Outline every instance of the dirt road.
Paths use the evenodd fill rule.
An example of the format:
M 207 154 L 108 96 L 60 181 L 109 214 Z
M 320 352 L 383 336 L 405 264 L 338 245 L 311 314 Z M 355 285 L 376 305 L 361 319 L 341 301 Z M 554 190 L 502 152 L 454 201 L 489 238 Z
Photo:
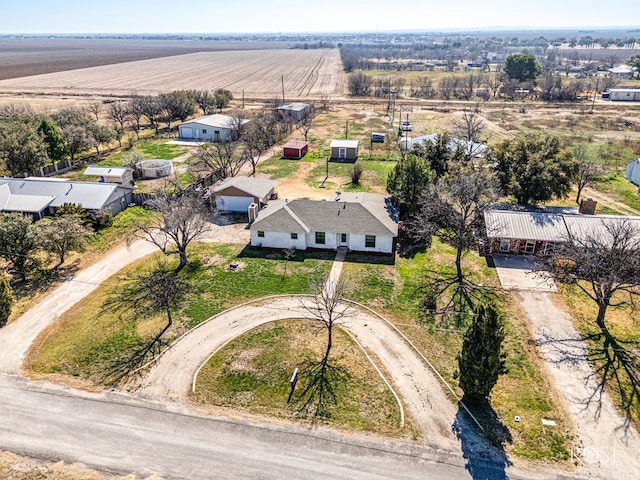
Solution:
M 597 382 L 586 358 L 586 349 L 568 314 L 563 311 L 553 303 L 551 293 L 531 291 L 521 291 L 520 301 L 529 319 L 534 336 L 539 344 L 539 349 L 550 370 L 557 389 L 563 397 L 576 426 L 577 438 L 572 453 L 582 455 L 579 461 L 586 470 L 602 475 L 606 478 L 633 479 L 640 479 L 640 438 L 634 428 L 624 429 L 625 421 L 616 410 L 607 394 L 598 395 Z
M 118 248 L 93 265 L 83 270 L 75 276 L 69 278 L 40 302 L 29 310 L 14 322 L 0 329 L 0 371 L 10 373 L 19 373 L 25 356 L 29 348 L 38 335 L 42 331 L 76 303 L 94 291 L 100 284 L 128 264 L 153 252 L 158 249 L 146 241 L 136 241 L 130 245 Z

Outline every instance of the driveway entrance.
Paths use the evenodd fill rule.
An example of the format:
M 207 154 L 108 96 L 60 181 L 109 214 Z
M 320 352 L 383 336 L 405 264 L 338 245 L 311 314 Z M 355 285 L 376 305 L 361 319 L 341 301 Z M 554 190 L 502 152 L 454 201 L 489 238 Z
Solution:
M 543 272 L 534 271 L 534 264 L 531 257 L 524 255 L 493 254 L 493 259 L 496 270 L 502 286 L 505 290 L 531 290 L 553 292 L 557 290 L 554 282 L 549 275 Z

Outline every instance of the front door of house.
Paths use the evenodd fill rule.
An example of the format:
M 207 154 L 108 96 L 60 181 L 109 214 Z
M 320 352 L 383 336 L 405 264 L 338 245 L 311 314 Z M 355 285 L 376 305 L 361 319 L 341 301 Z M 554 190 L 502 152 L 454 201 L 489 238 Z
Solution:
M 342 246 L 347 246 L 348 242 L 348 237 L 346 233 L 341 233 L 340 236 L 340 240 L 339 245 Z

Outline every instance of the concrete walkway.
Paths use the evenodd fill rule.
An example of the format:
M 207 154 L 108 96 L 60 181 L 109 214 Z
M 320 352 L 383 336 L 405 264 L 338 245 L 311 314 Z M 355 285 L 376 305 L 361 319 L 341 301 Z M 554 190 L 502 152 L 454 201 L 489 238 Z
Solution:
M 329 275 L 325 284 L 323 291 L 323 295 L 327 298 L 332 298 L 337 284 L 338 284 L 341 273 L 342 267 L 346 257 L 347 251 L 347 247 L 339 247 L 337 251 L 336 256 Z

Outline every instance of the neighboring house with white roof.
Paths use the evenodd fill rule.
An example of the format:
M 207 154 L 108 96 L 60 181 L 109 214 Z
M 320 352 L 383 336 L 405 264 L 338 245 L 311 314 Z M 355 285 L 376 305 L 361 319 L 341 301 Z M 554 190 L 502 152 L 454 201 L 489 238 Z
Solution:
M 614 89 L 609 89 L 609 100 L 614 101 L 640 101 L 640 89 L 636 88 L 618 88 Z
M 322 201 L 302 199 L 273 201 L 259 211 L 256 219 L 250 227 L 251 246 L 280 249 L 291 248 L 306 250 L 310 248 L 335 250 L 342 246 L 352 251 L 393 254 L 395 250 L 395 239 L 398 233 L 398 212 L 388 197 L 369 193 L 345 193 L 337 195 L 333 200 Z
M 238 211 L 247 212 L 250 205 L 255 203 L 261 207 L 267 203 L 275 193 L 275 189 L 277 182 L 273 180 L 242 176 L 236 176 L 225 179 L 218 185 L 211 189 L 216 201 L 216 209 L 219 211 Z
M 249 121 L 245 119 L 238 119 L 230 116 L 219 114 L 213 114 L 200 117 L 194 119 L 183 123 L 178 126 L 180 139 L 217 142 L 227 142 L 237 139 L 238 128 Z
M 114 215 L 125 209 L 133 200 L 133 188 L 115 184 L 91 182 L 73 182 L 56 179 L 30 177 L 25 179 L 7 178 L 0 178 L 0 212 L 19 212 L 32 215 L 35 219 L 39 219 L 48 214 L 54 214 L 58 207 L 66 203 L 76 204 L 90 211 L 108 211 Z
M 100 177 L 99 182 L 104 183 L 115 183 L 132 187 L 134 184 L 133 175 L 133 171 L 126 167 L 95 166 L 89 166 L 84 170 L 83 175 Z

